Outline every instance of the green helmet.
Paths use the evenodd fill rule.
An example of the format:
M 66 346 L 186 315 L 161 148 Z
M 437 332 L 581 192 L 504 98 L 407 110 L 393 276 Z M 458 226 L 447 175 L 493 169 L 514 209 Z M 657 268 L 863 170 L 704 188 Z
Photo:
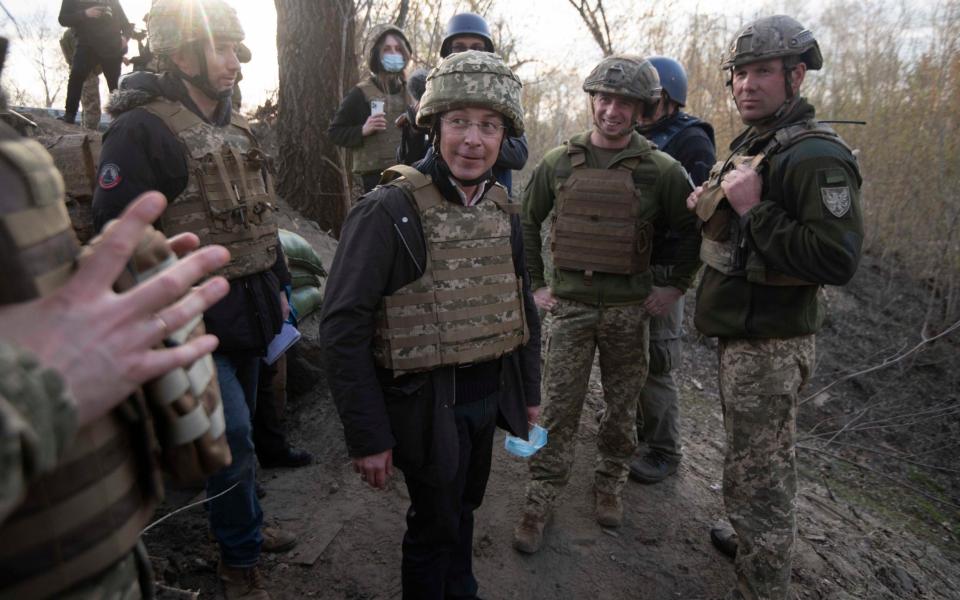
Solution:
M 602 59 L 586 78 L 583 84 L 583 90 L 591 94 L 600 93 L 609 93 L 623 96 L 651 104 L 659 101 L 662 89 L 657 71 L 645 58 L 622 55 L 614 55 Z
M 373 25 L 368 32 L 364 40 L 364 55 L 367 59 L 367 66 L 371 73 L 377 73 L 381 70 L 380 63 L 380 58 L 376 52 L 377 46 L 382 38 L 388 34 L 393 34 L 400 38 L 406 49 L 408 55 L 412 53 L 412 48 L 403 30 L 395 25 L 388 23 Z
M 797 20 L 785 15 L 776 15 L 759 19 L 749 24 L 737 33 L 725 54 L 721 67 L 724 70 L 747 64 L 774 58 L 796 56 L 811 70 L 820 70 L 823 61 L 819 46 L 812 32 L 801 25 Z
M 517 76 L 507 67 L 499 56 L 486 52 L 473 50 L 449 55 L 427 77 L 426 89 L 421 99 L 416 121 L 419 127 L 426 128 L 432 123 L 434 117 L 449 111 L 469 107 L 484 107 L 501 113 L 511 128 L 511 136 L 521 136 L 524 130 L 523 111 L 521 103 L 521 92 L 522 84 Z
M 242 41 L 245 35 L 234 8 L 222 0 L 155 0 L 147 17 L 148 37 L 151 51 L 158 55 L 168 55 L 185 45 L 212 37 L 219 41 Z

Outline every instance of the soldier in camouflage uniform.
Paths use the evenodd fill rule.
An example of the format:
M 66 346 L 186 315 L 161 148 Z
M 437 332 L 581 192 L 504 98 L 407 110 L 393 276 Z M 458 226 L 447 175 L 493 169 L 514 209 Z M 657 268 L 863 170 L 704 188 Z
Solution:
M 82 121 L 83 127 L 92 130 L 98 130 L 101 116 L 101 109 L 99 89 L 99 77 L 102 71 L 98 64 L 91 72 L 84 81 L 81 91 L 80 101 L 83 117 Z M 73 28 L 68 28 L 61 37 L 60 44 L 64 57 L 68 65 L 72 64 L 74 54 L 77 47 L 77 34 Z
M 0 178 L 6 191 L 0 198 L 0 496 L 0 533 L 5 541 L 0 552 L 0 598 L 112 598 L 127 600 L 153 597 L 152 572 L 138 536 L 161 492 L 147 437 L 153 433 L 138 416 L 132 394 L 137 387 L 176 368 L 188 368 L 216 347 L 214 336 L 198 336 L 173 349 L 160 343 L 226 294 L 227 286 L 223 278 L 214 278 L 192 292 L 190 285 L 226 263 L 228 256 L 222 247 L 209 247 L 173 265 L 162 276 L 145 280 L 131 293 L 115 294 L 112 285 L 166 202 L 156 193 L 133 204 L 77 266 L 79 250 L 63 201 L 64 185 L 43 147 L 0 124 Z M 170 244 L 183 253 L 197 247 L 196 236 Z M 7 42 L 0 37 L 0 69 Z
M 578 426 L 595 353 L 598 349 L 606 409 L 600 425 L 595 483 L 597 521 L 603 526 L 618 527 L 622 520 L 621 492 L 628 474 L 628 463 L 637 447 L 636 422 L 637 399 L 647 373 L 649 316 L 666 314 L 677 298 L 654 286 L 649 262 L 657 231 L 671 230 L 677 235 L 676 264 L 664 284 L 683 292 L 697 270 L 699 239 L 694 220 L 683 204 L 692 187 L 681 165 L 633 131 L 641 114 L 653 112 L 662 92 L 656 70 L 643 58 L 615 56 L 602 60 L 587 77 L 582 88 L 591 95 L 594 127 L 547 153 L 534 172 L 523 199 L 524 242 L 537 306 L 546 311 L 547 342 L 542 392 L 545 398 L 544 425 L 549 431 L 549 444 L 532 458 L 523 516 L 514 533 L 514 548 L 531 554 L 540 548 L 547 515 L 570 476 Z M 552 270 L 546 273 L 541 256 L 541 224 L 552 213 Z
M 478 586 L 472 570 L 473 512 L 482 502 L 490 470 L 494 432 L 498 423 L 522 438 L 539 414 L 539 321 L 525 272 L 519 220 L 503 186 L 497 183 L 491 171 L 505 137 L 524 132 L 519 81 L 495 54 L 471 51 L 451 55 L 429 74 L 416 121 L 419 127 L 429 130 L 439 160 L 387 169 L 382 184 L 361 199 L 347 217 L 328 281 L 321 326 L 331 392 L 340 412 L 348 447 L 356 471 L 373 487 L 384 488 L 395 464 L 403 471 L 410 499 L 401 570 L 403 598 L 411 600 L 476 599 Z
M 704 222 L 701 255 L 706 267 L 698 292 L 695 322 L 702 334 L 719 337 L 719 380 L 726 438 L 723 493 L 726 510 L 739 542 L 735 562 L 737 585 L 727 598 L 738 600 L 780 600 L 787 599 L 796 529 L 796 485 L 795 435 L 798 393 L 814 367 L 815 334 L 824 318 L 817 296 L 821 285 L 844 285 L 854 275 L 860 258 L 863 228 L 859 199 L 861 178 L 854 154 L 834 131 L 814 120 L 814 108 L 798 94 L 807 71 L 822 67 L 822 56 L 813 34 L 790 16 L 775 16 L 757 20 L 740 31 L 731 43 L 721 68 L 731 70 L 731 89 L 742 120 L 749 127 L 732 142 L 730 156 L 713 168 L 710 179 L 688 198 L 688 205 Z M 712 530 L 715 543 L 730 541 L 730 531 Z

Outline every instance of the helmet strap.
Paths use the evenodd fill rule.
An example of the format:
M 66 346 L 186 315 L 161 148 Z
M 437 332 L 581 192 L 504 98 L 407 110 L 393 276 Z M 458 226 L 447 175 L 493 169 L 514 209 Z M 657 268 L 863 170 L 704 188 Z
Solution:
M 210 81 L 206 56 L 202 42 L 197 41 L 190 44 L 194 53 L 199 69 L 199 73 L 195 75 L 190 75 L 186 73 L 178 66 L 174 62 L 174 71 L 176 75 L 192 84 L 211 100 L 220 101 L 228 98 L 234 93 L 232 89 L 220 91 L 215 88 Z

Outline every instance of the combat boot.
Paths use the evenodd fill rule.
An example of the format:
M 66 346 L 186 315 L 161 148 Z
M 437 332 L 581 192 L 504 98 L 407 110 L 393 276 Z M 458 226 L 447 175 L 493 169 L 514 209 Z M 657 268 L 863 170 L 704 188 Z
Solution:
M 523 553 L 530 554 L 536 553 L 540 548 L 542 544 L 544 531 L 546 523 L 546 515 L 535 513 L 531 511 L 524 511 L 522 518 L 514 530 L 513 541 L 513 547 L 517 550 Z
M 614 528 L 618 527 L 622 524 L 623 516 L 623 504 L 619 494 L 613 494 L 605 492 L 596 491 L 596 515 L 597 521 L 601 526 Z
M 737 553 L 739 542 L 737 534 L 730 524 L 720 521 L 710 529 L 710 538 L 715 548 L 725 555 L 731 558 L 735 558 Z
M 218 566 L 218 576 L 223 586 L 224 595 L 227 600 L 271 600 L 271 596 L 266 590 L 262 576 L 257 566 L 247 568 L 231 567 L 224 565 L 222 560 Z
M 630 478 L 637 482 L 650 484 L 659 482 L 676 473 L 679 462 L 675 460 L 669 460 L 662 454 L 652 450 L 643 456 L 632 461 L 629 468 L 630 472 Z
M 263 541 L 261 548 L 261 552 L 274 553 L 281 553 L 289 551 L 296 546 L 297 540 L 297 536 L 291 532 L 278 528 L 280 527 L 263 526 L 261 530 Z

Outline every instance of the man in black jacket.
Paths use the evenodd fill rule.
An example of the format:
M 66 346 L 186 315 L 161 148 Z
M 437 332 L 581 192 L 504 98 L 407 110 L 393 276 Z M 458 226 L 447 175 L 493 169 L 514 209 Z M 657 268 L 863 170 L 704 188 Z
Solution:
M 383 184 L 358 202 L 346 220 L 328 281 L 321 326 L 330 387 L 343 422 L 348 449 L 357 472 L 374 488 L 385 487 L 395 465 L 403 470 L 411 501 L 403 544 L 402 579 L 404 599 L 476 598 L 478 586 L 472 572 L 473 511 L 481 504 L 490 470 L 494 430 L 497 424 L 523 438 L 539 414 L 539 322 L 526 274 L 519 221 L 507 199 L 506 190 L 494 180 L 491 170 L 506 135 L 523 134 L 519 79 L 494 54 L 472 51 L 450 56 L 430 75 L 417 117 L 417 125 L 430 129 L 439 158 L 428 167 L 393 167 L 386 172 Z
M 115 118 L 104 139 L 93 206 L 95 225 L 100 227 L 145 189 L 157 189 L 172 200 L 157 224 L 168 236 L 186 230 L 198 234 L 202 243 L 222 242 L 234 257 L 221 272 L 231 282 L 228 295 L 204 314 L 206 329 L 221 340 L 214 359 L 225 412 L 226 434 L 234 462 L 207 480 L 207 497 L 220 496 L 210 502 L 210 528 L 220 547 L 221 559 L 218 571 L 228 598 L 268 599 L 257 566 L 261 550 L 283 551 L 296 543 L 292 535 L 262 527 L 262 513 L 255 494 L 255 459 L 251 431 L 261 359 L 289 311 L 283 287 L 290 282 L 273 215 L 272 187 L 263 180 L 263 155 L 245 120 L 231 110 L 230 97 L 240 66 L 236 53 L 244 34 L 234 10 L 222 0 L 157 0 L 152 7 L 148 24 L 151 49 L 172 68 L 159 76 L 145 71 L 129 77 L 108 108 Z M 182 15 L 201 15 L 206 18 L 191 21 Z
M 640 394 L 640 405 L 637 414 L 638 430 L 647 447 L 646 453 L 631 462 L 629 477 L 642 483 L 656 483 L 675 473 L 682 456 L 679 422 L 679 394 L 672 370 L 679 362 L 684 303 L 681 297 L 665 316 L 652 316 L 650 324 L 650 353 L 648 377 Z M 662 88 L 661 97 L 654 114 L 641 116 L 637 131 L 679 162 L 688 173 L 694 186 L 702 185 L 715 161 L 714 133 L 712 125 L 682 111 L 687 99 L 688 82 L 685 68 L 673 58 L 654 56 L 647 59 L 658 72 Z M 675 260 L 676 234 L 668 230 L 663 236 L 663 243 L 655 244 L 652 265 L 655 286 L 664 287 Z M 679 290 L 666 289 L 679 296 Z
M 123 55 L 133 30 L 118 0 L 63 0 L 58 20 L 62 26 L 74 28 L 77 38 L 77 44 L 72 59 L 63 120 L 73 125 L 79 107 L 84 81 L 97 66 L 101 67 L 111 92 L 117 89 Z

